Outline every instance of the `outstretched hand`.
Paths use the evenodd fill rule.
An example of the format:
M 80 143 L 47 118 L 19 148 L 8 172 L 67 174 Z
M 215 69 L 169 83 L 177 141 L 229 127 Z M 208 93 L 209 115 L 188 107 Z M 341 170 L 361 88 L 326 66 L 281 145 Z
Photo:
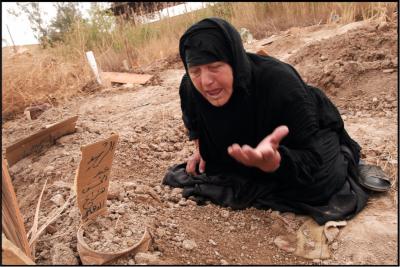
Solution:
M 260 142 L 256 148 L 253 148 L 248 145 L 243 145 L 242 148 L 239 144 L 234 144 L 228 147 L 228 154 L 241 163 L 247 166 L 256 167 L 266 172 L 273 172 L 279 168 L 280 164 L 281 158 L 280 154 L 278 150 L 279 144 L 284 137 L 290 132 L 287 126 L 278 126 L 272 133 L 266 137 Z

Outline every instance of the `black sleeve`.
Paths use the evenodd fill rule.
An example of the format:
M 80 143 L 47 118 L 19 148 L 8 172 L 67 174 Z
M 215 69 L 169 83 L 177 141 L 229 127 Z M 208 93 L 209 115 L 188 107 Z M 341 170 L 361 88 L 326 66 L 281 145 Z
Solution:
M 182 78 L 179 90 L 180 99 L 181 103 L 182 117 L 184 124 L 188 131 L 189 140 L 199 139 L 198 125 L 198 121 L 196 111 L 195 102 L 194 102 L 191 90 L 193 90 L 193 88 L 189 77 L 185 74 Z
M 316 104 L 306 85 L 296 73 L 288 67 L 283 71 L 279 71 L 275 74 L 274 81 L 276 81 L 272 87 L 272 96 L 275 109 L 279 114 L 279 118 L 278 125 L 287 125 L 289 129 L 289 134 L 282 141 L 278 149 L 281 155 L 281 165 L 275 173 L 278 177 L 289 181 L 294 179 L 301 184 L 309 184 L 314 182 L 314 175 L 328 160 L 327 155 L 332 155 L 337 148 L 334 141 L 327 142 L 325 131 L 320 131 Z

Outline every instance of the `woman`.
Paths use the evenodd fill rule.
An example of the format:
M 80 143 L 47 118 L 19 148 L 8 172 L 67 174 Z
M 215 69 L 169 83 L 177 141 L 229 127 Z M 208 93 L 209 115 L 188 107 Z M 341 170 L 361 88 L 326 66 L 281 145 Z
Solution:
M 183 187 L 183 197 L 193 196 L 197 201 L 208 200 L 220 205 L 240 209 L 252 206 L 259 208 L 267 208 L 311 215 L 320 225 L 330 220 L 341 220 L 351 218 L 365 206 L 369 195 L 355 182 L 360 153 L 360 147 L 345 131 L 343 122 L 337 109 L 321 90 L 307 85 L 293 67 L 272 57 L 246 53 L 237 30 L 230 23 L 218 18 L 207 18 L 191 26 L 180 39 L 180 55 L 186 70 L 180 89 L 181 104 L 184 123 L 189 132 L 189 138 L 196 143 L 197 150 L 187 163 L 173 166 L 167 173 L 162 183 L 177 187 Z

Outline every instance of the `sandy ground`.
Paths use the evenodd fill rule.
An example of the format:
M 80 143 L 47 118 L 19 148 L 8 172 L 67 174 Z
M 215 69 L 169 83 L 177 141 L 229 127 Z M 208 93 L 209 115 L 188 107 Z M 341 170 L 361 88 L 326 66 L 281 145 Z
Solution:
M 333 264 L 345 265 L 350 264 L 398 264 L 398 177 L 397 144 L 398 140 L 397 101 L 397 25 L 371 22 L 359 22 L 347 25 L 322 25 L 305 28 L 292 28 L 273 37 L 273 43 L 265 44 L 268 39 L 260 40 L 246 46 L 248 51 L 266 50 L 268 54 L 294 65 L 307 82 L 324 90 L 338 107 L 349 133 L 363 147 L 362 158 L 368 162 L 380 165 L 390 177 L 393 186 L 388 193 L 372 193 L 367 207 L 344 227 L 340 228 L 339 234 L 329 247 L 330 258 L 322 260 L 313 260 L 302 258 L 278 247 L 276 241 L 278 236 L 295 233 L 308 217 L 252 208 L 240 211 L 234 211 L 211 204 L 199 206 L 189 200 L 181 199 L 180 192 L 161 185 L 161 181 L 168 167 L 186 160 L 194 148 L 187 138 L 181 117 L 178 88 L 184 69 L 176 56 L 148 67 L 146 71 L 157 76 L 149 85 L 139 86 L 106 88 L 45 111 L 37 120 L 29 121 L 24 117 L 3 124 L 2 134 L 3 149 L 17 140 L 27 136 L 47 125 L 74 115 L 79 115 L 76 133 L 63 137 L 54 145 L 38 154 L 28 156 L 11 167 L 10 171 L 27 231 L 32 227 L 35 209 L 44 181 L 48 179 L 40 210 L 39 225 L 43 224 L 51 212 L 59 206 L 68 198 L 80 157 L 80 147 L 102 139 L 115 132 L 120 136 L 112 169 L 110 185 L 109 209 L 114 218 L 127 213 L 131 216 L 146 217 L 148 225 L 152 227 L 154 242 L 148 254 L 135 257 L 128 255 L 111 264 Z M 80 262 L 76 246 L 76 233 L 79 223 L 79 211 L 74 202 L 45 232 L 36 243 L 36 264 L 76 264 Z

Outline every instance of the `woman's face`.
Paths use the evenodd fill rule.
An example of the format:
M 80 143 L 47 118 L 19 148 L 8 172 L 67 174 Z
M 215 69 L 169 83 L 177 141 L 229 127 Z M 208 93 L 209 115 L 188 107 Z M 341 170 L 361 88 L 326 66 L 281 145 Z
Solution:
M 222 61 L 218 61 L 210 63 L 196 66 L 189 67 L 188 71 L 191 79 L 194 85 L 199 92 L 214 106 L 218 107 L 222 106 L 228 102 L 233 92 L 233 73 L 232 69 L 230 65 Z

